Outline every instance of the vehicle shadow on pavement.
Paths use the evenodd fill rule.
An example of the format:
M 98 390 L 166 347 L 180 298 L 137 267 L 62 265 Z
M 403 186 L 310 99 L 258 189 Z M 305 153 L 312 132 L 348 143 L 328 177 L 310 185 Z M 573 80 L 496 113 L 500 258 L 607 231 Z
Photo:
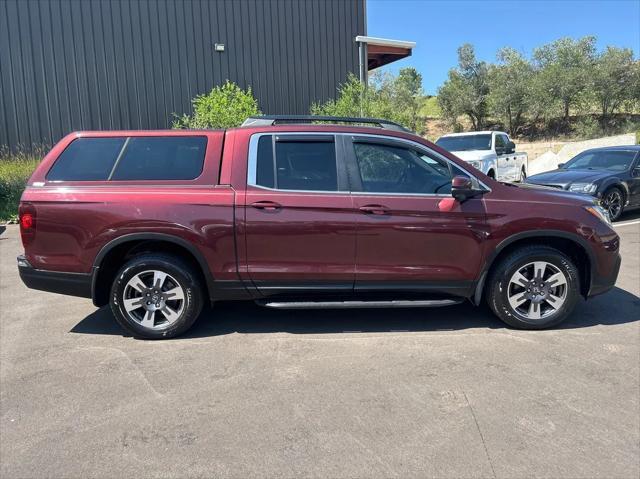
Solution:
M 634 209 L 636 210 L 632 210 L 623 212 L 619 219 L 616 223 L 613 223 L 614 226 L 622 222 L 635 220 L 640 219 L 640 209 Z
M 237 333 L 247 334 L 284 332 L 294 334 L 325 334 L 347 332 L 412 332 L 453 331 L 474 328 L 505 329 L 506 325 L 496 318 L 486 306 L 477 308 L 467 303 L 441 308 L 373 309 L 343 310 L 337 309 L 315 310 L 280 310 L 264 308 L 249 302 L 227 302 L 218 304 L 213 308 L 206 308 L 192 329 L 178 338 L 198 338 Z M 586 302 L 582 301 L 568 320 L 556 329 L 569 329 L 584 328 L 599 325 L 616 325 L 640 320 L 640 301 L 638 297 L 620 288 L 615 288 L 610 292 Z M 87 316 L 74 327 L 70 332 L 84 334 L 103 334 L 129 336 L 117 325 L 108 306 L 102 308 Z

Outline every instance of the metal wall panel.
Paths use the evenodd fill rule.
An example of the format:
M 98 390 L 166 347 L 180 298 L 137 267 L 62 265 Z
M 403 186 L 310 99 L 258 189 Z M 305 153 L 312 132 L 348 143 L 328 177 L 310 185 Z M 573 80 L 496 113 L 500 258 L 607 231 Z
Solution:
M 251 86 L 263 112 L 269 114 L 307 114 L 311 104 L 335 97 L 337 86 L 346 79 L 349 72 L 357 73 L 358 61 L 354 36 L 366 34 L 365 0 L 0 0 L 0 146 L 29 149 L 35 146 L 53 144 L 72 130 L 153 129 L 170 127 L 173 114 L 191 113 L 191 98 L 229 79 L 244 88 Z M 214 52 L 214 43 L 225 43 L 225 52 Z

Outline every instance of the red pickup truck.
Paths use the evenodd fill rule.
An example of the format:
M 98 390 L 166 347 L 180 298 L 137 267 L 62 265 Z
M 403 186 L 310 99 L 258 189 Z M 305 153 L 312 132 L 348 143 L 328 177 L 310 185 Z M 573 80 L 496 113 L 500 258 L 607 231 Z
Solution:
M 278 116 L 250 118 L 243 127 L 221 131 L 124 131 L 72 133 L 60 141 L 43 160 L 30 179 L 20 205 L 20 225 L 25 254 L 17 259 L 21 278 L 29 288 L 92 298 L 96 306 L 110 305 L 116 320 L 135 337 L 166 338 L 182 333 L 193 324 L 205 304 L 223 300 L 252 300 L 269 307 L 296 308 L 440 306 L 468 300 L 478 305 L 485 297 L 495 314 L 512 327 L 538 329 L 557 324 L 569 315 L 579 299 L 608 291 L 615 283 L 620 264 L 619 241 L 605 214 L 591 198 L 557 190 L 496 182 L 436 145 L 385 120 Z

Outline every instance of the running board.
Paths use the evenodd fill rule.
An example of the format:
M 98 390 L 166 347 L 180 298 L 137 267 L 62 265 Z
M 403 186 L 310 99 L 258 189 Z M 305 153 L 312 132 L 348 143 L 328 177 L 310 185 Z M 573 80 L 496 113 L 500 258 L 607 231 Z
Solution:
M 424 307 L 440 307 L 454 305 L 463 302 L 463 300 L 442 299 L 444 300 L 401 300 L 379 301 L 263 301 L 255 301 L 258 304 L 265 307 L 277 309 L 339 309 L 362 308 L 401 308 Z

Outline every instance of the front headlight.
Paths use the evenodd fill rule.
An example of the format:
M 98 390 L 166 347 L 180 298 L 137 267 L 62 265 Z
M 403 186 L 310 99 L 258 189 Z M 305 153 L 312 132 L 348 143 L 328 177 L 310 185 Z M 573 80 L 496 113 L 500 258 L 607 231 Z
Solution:
M 599 205 L 589 206 L 585 207 L 586 210 L 593 215 L 602 221 L 610 225 L 611 225 L 611 221 L 608 212 Z
M 470 161 L 469 163 L 475 168 L 479 170 L 481 170 L 482 166 L 482 162 L 480 161 Z
M 593 183 L 574 183 L 569 186 L 569 191 L 582 193 L 593 194 L 597 189 L 597 185 Z

